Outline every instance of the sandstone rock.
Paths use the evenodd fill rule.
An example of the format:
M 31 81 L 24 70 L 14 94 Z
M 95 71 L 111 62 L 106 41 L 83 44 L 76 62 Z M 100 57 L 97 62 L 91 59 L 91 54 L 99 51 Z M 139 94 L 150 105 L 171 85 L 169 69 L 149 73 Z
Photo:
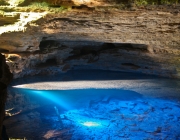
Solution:
M 9 61 L 8 56 L 7 58 L 8 64 L 16 79 L 25 75 L 32 75 L 40 73 L 53 73 L 62 72 L 63 66 L 70 65 L 70 68 L 87 68 L 122 71 L 137 72 L 158 75 L 168 77 L 173 77 L 180 78 L 180 53 L 179 49 L 180 41 L 180 30 L 179 26 L 180 20 L 180 15 L 172 13 L 173 9 L 169 9 L 165 10 L 156 9 L 152 11 L 148 10 L 137 9 L 137 11 L 92 11 L 87 11 L 85 10 L 81 11 L 73 10 L 66 13 L 56 14 L 49 14 L 44 18 L 40 19 L 36 23 L 40 27 L 29 26 L 25 32 L 5 33 L 0 36 L 0 48 L 9 51 L 7 56 L 13 53 L 18 54 L 19 58 L 13 61 Z M 53 59 L 57 62 L 51 65 L 52 68 L 48 68 L 49 64 L 45 62 L 49 59 Z M 106 49 L 102 47 L 103 43 L 111 43 L 112 45 L 108 44 Z M 42 62 L 43 64 L 43 68 L 40 67 Z M 47 69 L 44 67 L 46 63 Z M 177 11 L 178 7 L 175 8 Z

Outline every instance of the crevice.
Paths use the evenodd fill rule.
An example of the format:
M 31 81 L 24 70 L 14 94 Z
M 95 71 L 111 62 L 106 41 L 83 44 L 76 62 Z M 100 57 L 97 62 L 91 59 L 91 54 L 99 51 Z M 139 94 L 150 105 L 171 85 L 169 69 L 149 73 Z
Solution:
M 10 50 L 0 48 L 0 53 L 8 53 L 9 51 Z
M 48 53 L 53 51 L 54 50 L 59 50 L 57 49 L 62 50 L 66 48 L 67 48 L 67 46 L 62 44 L 59 44 L 61 43 L 57 40 L 44 40 L 40 42 L 39 48 L 40 52 L 44 53 Z
M 141 67 L 132 63 L 122 63 L 121 65 L 132 69 L 136 69 L 134 70 L 141 68 Z
M 95 48 L 92 44 L 92 47 L 91 45 L 87 46 L 80 46 L 73 48 L 73 49 L 70 53 L 71 55 L 72 53 L 72 55 L 68 57 L 65 61 L 73 60 L 74 59 L 78 59 L 82 58 L 82 57 L 87 55 L 91 55 L 91 57 L 88 61 L 88 63 L 96 62 L 99 58 L 99 55 L 105 51 L 106 54 L 107 49 L 109 53 L 110 50 L 116 50 L 114 49 L 118 50 L 121 49 L 119 50 L 136 51 L 149 52 L 148 47 L 147 45 L 143 44 L 138 44 L 122 43 L 102 43 L 97 46 Z M 96 59 L 91 59 L 94 58 Z
M 37 64 L 36 67 L 37 68 L 42 68 L 52 66 L 57 66 L 58 64 L 56 58 L 50 58 L 52 59 L 47 59 L 46 62 Z
M 139 44 L 125 43 L 116 43 L 115 46 L 119 49 L 130 51 L 138 51 L 145 52 L 149 52 L 148 49 L 148 45 L 143 44 Z

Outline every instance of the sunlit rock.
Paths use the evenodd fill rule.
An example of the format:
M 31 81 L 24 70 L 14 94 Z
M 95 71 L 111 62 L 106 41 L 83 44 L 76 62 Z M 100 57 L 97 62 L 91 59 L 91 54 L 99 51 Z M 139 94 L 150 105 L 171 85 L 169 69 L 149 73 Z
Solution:
M 20 13 L 20 20 L 16 26 L 8 25 L 1 27 L 0 46 L 0 51 L 7 53 L 17 54 L 22 57 L 11 62 L 7 57 L 7 62 L 14 75 L 14 78 L 22 77 L 26 75 L 47 74 L 52 74 L 65 72 L 71 69 L 77 69 L 81 68 L 92 69 L 98 69 L 133 72 L 144 73 L 167 77 L 180 78 L 180 52 L 179 48 L 180 42 L 180 34 L 179 29 L 180 16 L 176 11 L 180 8 L 177 6 L 164 9 L 158 8 L 154 10 L 142 9 L 135 11 L 108 10 L 94 9 L 89 10 L 79 9 L 73 9 L 64 13 L 43 13 L 29 12 Z M 20 21 L 24 24 L 20 26 Z M 102 2 L 101 0 L 97 2 Z

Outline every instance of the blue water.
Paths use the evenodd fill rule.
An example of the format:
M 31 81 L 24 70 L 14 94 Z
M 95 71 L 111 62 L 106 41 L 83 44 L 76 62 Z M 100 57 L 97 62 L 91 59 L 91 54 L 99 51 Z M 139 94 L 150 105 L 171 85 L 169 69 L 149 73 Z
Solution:
M 131 100 L 138 99 L 142 98 L 142 95 L 136 92 L 128 90 L 114 89 L 87 89 L 63 90 L 36 90 L 24 89 L 20 89 L 20 92 L 29 95 L 32 99 L 32 100 L 36 101 L 41 104 L 42 104 L 45 102 L 51 103 L 61 107 L 61 108 L 66 110 L 80 108 L 83 106 L 87 106 L 91 104 L 88 102 L 102 102 L 107 103 L 111 100 L 113 99 L 122 100 Z
M 9 136 L 14 137 L 18 137 L 36 140 L 46 139 L 55 140 L 61 139 L 64 140 L 166 140 L 180 140 L 180 101 L 177 95 L 179 94 L 179 81 L 169 82 L 169 79 L 149 79 L 145 81 L 148 87 L 140 86 L 136 88 L 132 86 L 127 89 L 127 87 L 115 89 L 98 89 L 92 88 L 88 89 L 60 90 L 44 90 L 13 88 L 11 90 L 11 95 L 14 100 L 13 104 L 7 101 L 7 107 L 13 107 L 17 110 L 22 110 L 19 114 L 13 116 L 6 119 L 5 122 Z M 162 83 L 156 87 L 152 87 L 152 83 L 157 83 Z M 153 96 L 163 92 L 168 92 L 162 96 Z M 134 77 L 134 82 L 137 83 L 138 79 Z M 125 82 L 123 78 L 121 82 Z

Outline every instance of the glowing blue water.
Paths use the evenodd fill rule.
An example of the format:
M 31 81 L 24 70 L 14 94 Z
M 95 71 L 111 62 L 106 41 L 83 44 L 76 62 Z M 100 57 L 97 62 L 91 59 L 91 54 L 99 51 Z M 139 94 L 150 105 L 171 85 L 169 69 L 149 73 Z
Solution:
M 124 100 L 131 100 L 139 98 L 143 97 L 142 96 L 142 95 L 136 92 L 131 91 L 127 90 L 113 89 L 84 89 L 77 90 L 79 89 L 73 90 L 36 90 L 24 89 L 20 89 L 20 92 L 32 96 L 33 100 L 38 100 L 39 103 L 44 103 L 46 99 L 46 102 L 55 104 L 63 109 L 67 110 L 72 109 L 79 107 L 87 107 L 91 105 L 91 102 L 108 102 L 113 99 Z
M 134 140 L 149 139 L 180 139 L 180 103 L 176 100 L 170 100 L 158 98 L 147 98 L 136 92 L 128 90 L 114 89 L 95 89 L 73 90 L 65 90 L 45 91 L 21 89 L 20 91 L 24 94 L 28 95 L 36 104 L 45 105 L 44 107 L 39 109 L 38 111 L 41 115 L 42 127 L 43 123 L 48 124 L 49 129 L 53 130 L 58 132 L 58 135 L 52 135 L 51 138 L 55 137 L 58 138 L 69 139 L 78 140 L 76 139 L 85 140 L 95 139 L 100 140 L 104 140 L 108 139 L 113 140 L 130 139 Z M 47 138 L 47 134 L 43 136 Z M 68 131 L 63 131 L 68 129 Z
M 15 84 L 17 87 L 9 89 L 9 96 L 6 107 L 9 108 L 13 108 L 18 111 L 22 109 L 22 112 L 7 119 L 5 123 L 9 136 L 14 137 L 24 137 L 35 140 L 47 139 L 54 140 L 58 139 L 67 140 L 166 140 L 180 140 L 180 81 L 168 79 L 153 78 L 150 76 L 143 76 L 135 74 L 112 72 L 107 72 L 101 71 L 92 73 L 92 71 L 84 73 L 82 71 L 76 72 L 73 71 L 63 75 L 52 77 L 40 77 L 20 79 L 20 81 L 16 80 Z M 19 87 L 17 85 L 23 85 L 24 83 L 28 85 L 32 82 L 32 86 L 40 83 L 41 87 L 47 86 L 61 89 L 64 85 L 64 90 L 44 90 L 30 89 Z M 80 89 L 78 87 L 88 87 L 88 84 L 92 84 L 92 88 Z M 116 88 L 108 88 L 114 86 L 115 84 Z M 75 88 L 72 91 L 71 87 Z M 98 88 L 93 88 L 93 86 Z

